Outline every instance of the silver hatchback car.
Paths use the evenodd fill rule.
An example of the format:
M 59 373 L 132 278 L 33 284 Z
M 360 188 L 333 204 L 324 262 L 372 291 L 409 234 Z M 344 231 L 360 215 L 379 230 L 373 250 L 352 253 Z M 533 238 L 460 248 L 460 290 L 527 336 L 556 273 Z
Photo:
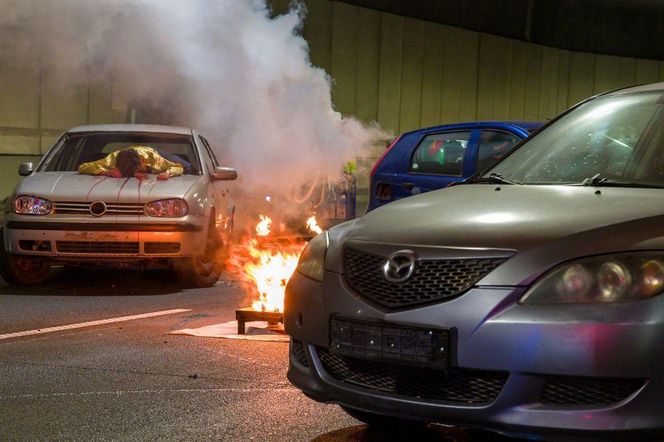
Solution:
M 488 429 L 509 434 L 558 440 L 569 433 L 600 439 L 625 437 L 635 441 L 664 436 L 664 295 L 664 83 L 611 92 L 583 102 L 553 121 L 484 174 L 459 185 L 395 202 L 320 234 L 309 243 L 287 288 L 284 323 L 291 339 L 288 379 L 312 399 L 340 404 L 351 415 L 375 426 L 436 422 Z
M 0 275 L 10 284 L 37 284 L 45 281 L 53 264 L 97 264 L 150 267 L 173 267 L 183 284 L 200 287 L 211 286 L 218 280 L 223 264 L 223 254 L 233 226 L 234 207 L 224 181 L 236 179 L 238 173 L 234 169 L 221 166 L 206 139 L 194 130 L 185 128 L 135 124 L 117 125 L 80 126 L 69 130 L 50 148 L 34 171 L 31 163 L 22 163 L 18 172 L 25 177 L 7 200 L 3 231 L 4 247 L 0 263 Z M 81 174 L 77 171 L 80 164 L 101 159 L 110 153 L 135 145 L 147 146 L 184 167 L 184 174 L 160 181 L 155 174 L 149 174 L 145 180 Z

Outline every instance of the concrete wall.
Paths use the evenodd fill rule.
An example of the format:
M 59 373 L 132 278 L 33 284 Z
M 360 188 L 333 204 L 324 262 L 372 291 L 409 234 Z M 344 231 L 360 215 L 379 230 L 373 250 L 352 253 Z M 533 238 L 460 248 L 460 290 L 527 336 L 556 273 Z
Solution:
M 397 133 L 420 127 L 450 122 L 486 119 L 546 120 L 575 103 L 594 94 L 623 86 L 664 80 L 664 62 L 567 51 L 404 17 L 328 0 L 306 0 L 308 13 L 303 33 L 310 45 L 312 63 L 325 69 L 334 79 L 333 100 L 337 110 L 347 115 L 353 115 L 367 122 L 376 121 L 386 129 Z M 127 122 L 127 105 L 121 86 L 110 80 L 86 84 L 57 84 L 49 77 L 49 73 L 3 65 L 0 75 L 0 198 L 7 194 L 18 180 L 15 166 L 26 158 L 38 158 L 64 129 L 81 124 Z M 274 0 L 275 12 L 286 10 L 291 0 Z
M 509 119 L 546 120 L 579 101 L 594 94 L 624 86 L 664 80 L 664 62 L 658 61 L 567 51 L 404 17 L 328 0 L 307 0 L 308 14 L 303 33 L 310 45 L 312 62 L 328 71 L 336 81 L 333 91 L 334 104 L 343 114 L 352 114 L 366 121 L 378 121 L 383 127 L 399 132 L 429 125 L 475 119 Z M 287 8 L 289 0 L 276 0 L 276 10 Z

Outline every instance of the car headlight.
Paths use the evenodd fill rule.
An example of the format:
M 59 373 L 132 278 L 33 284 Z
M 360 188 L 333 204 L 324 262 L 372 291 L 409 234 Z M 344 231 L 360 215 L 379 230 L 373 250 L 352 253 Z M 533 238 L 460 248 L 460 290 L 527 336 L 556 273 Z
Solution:
M 311 239 L 303 251 L 298 262 L 297 271 L 305 276 L 320 282 L 323 281 L 325 257 L 329 242 L 327 231 L 326 231 Z
M 186 216 L 188 213 L 188 205 L 183 199 L 165 199 L 163 200 L 159 200 L 148 203 L 145 207 L 145 214 L 152 217 L 161 217 L 174 218 Z
M 31 215 L 46 215 L 50 213 L 52 209 L 52 203 L 48 200 L 36 197 L 23 195 L 25 196 L 18 196 L 14 201 L 14 210 L 16 214 Z
M 643 252 L 606 255 L 576 260 L 559 266 L 551 270 L 532 287 L 528 291 L 521 299 L 520 303 L 531 304 L 579 303 L 604 303 L 627 302 L 650 298 L 664 292 L 664 253 Z

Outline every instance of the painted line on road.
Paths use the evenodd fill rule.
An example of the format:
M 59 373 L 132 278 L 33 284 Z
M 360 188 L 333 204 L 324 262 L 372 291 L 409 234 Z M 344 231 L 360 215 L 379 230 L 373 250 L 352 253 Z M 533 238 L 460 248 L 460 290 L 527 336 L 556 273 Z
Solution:
M 197 389 L 193 388 L 187 389 L 158 389 L 136 390 L 95 391 L 43 393 L 0 396 L 0 400 L 33 399 L 67 397 L 99 395 L 114 395 L 116 396 L 128 394 L 160 394 L 183 393 L 248 393 L 252 394 L 259 393 L 270 393 L 274 392 L 283 393 L 300 393 L 299 389 L 292 387 L 284 388 L 203 388 Z
M 140 314 L 92 321 L 74 324 L 65 325 L 32 330 L 16 332 L 4 334 L 0 334 L 0 340 L 48 333 L 82 328 L 112 323 L 128 321 L 138 319 L 150 318 L 160 316 L 188 312 L 192 309 L 173 309 L 171 310 L 167 310 Z

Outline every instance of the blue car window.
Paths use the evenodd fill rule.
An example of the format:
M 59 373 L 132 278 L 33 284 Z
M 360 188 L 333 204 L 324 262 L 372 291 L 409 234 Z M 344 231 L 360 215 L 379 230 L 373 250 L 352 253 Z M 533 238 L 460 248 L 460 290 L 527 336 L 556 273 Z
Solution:
M 483 130 L 481 133 L 478 150 L 477 170 L 484 170 L 506 154 L 511 151 L 514 146 L 521 141 L 521 138 L 513 134 L 505 132 L 492 130 Z
M 469 131 L 453 132 L 427 135 L 420 143 L 415 150 L 410 162 L 409 173 L 415 173 L 454 176 L 461 176 L 463 172 L 463 164 L 465 153 L 470 135 Z

